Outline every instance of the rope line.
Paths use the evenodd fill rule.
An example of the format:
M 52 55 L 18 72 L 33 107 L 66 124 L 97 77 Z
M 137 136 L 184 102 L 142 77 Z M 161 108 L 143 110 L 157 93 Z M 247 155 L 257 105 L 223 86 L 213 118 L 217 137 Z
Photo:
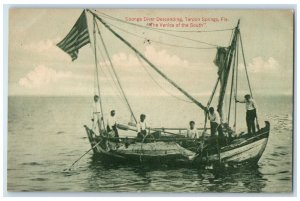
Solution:
M 243 46 L 242 39 L 240 32 L 239 31 L 239 36 L 241 44 L 242 53 L 244 65 L 247 79 L 248 84 L 251 96 L 253 99 L 253 95 L 250 83 L 248 72 L 246 65 L 246 62 L 244 52 Z M 258 111 L 256 111 L 256 125 L 258 130 L 260 130 L 259 122 L 258 121 Z
M 251 87 L 249 77 L 247 68 L 245 58 L 243 47 L 242 39 L 241 34 L 239 34 L 240 38 L 239 36 L 240 39 L 242 51 L 243 61 L 245 69 L 246 75 L 247 80 L 249 89 L 250 91 L 251 97 L 253 98 L 252 90 Z
M 175 98 L 181 101 L 182 101 L 190 103 L 194 103 L 191 101 L 189 101 L 176 96 L 173 94 L 169 92 L 160 85 L 154 78 L 150 73 L 146 67 L 145 65 L 144 67 L 144 65 L 140 58 L 137 54 L 135 54 L 139 61 L 141 65 L 153 81 L 156 85 L 160 87 L 163 91 Z
M 98 65 L 97 50 L 96 43 L 97 45 L 96 38 L 95 26 L 96 22 L 95 17 L 93 17 L 93 29 L 94 45 L 94 54 L 96 71 L 97 85 L 99 97 L 99 101 L 101 112 L 101 116 L 103 120 L 103 114 L 102 99 L 100 89 L 99 74 Z M 104 121 L 102 121 L 104 129 L 106 130 L 105 127 Z M 101 127 L 99 127 L 99 132 L 101 132 Z
M 213 90 L 209 100 L 207 104 L 207 107 L 209 107 L 212 101 L 217 88 L 218 84 L 220 80 L 219 76 Z
M 103 45 L 105 51 L 110 64 L 113 70 L 115 76 L 117 80 L 119 86 L 122 92 L 124 98 L 127 104 L 129 111 L 130 109 L 131 114 L 135 121 L 136 123 L 137 121 L 135 117 L 134 114 L 130 105 L 123 89 L 121 85 L 120 80 L 117 73 L 116 72 L 116 71 L 109 55 L 107 48 L 103 39 L 102 34 L 100 34 L 99 33 L 101 41 Z M 96 24 L 97 28 L 99 32 L 100 33 L 100 32 L 97 22 Z
M 235 85 L 235 100 L 237 96 L 238 91 L 237 93 L 238 85 L 238 68 L 239 58 L 238 60 L 239 56 L 239 42 L 237 39 L 236 53 L 237 57 L 236 55 L 236 64 L 237 62 L 236 69 Z M 237 120 L 237 102 L 235 102 L 235 106 L 234 121 L 234 127 L 236 133 L 237 124 L 236 126 Z
M 237 53 L 237 49 L 236 47 L 234 54 L 233 62 L 232 75 L 231 83 L 229 103 L 228 114 L 227 121 L 229 125 L 231 113 L 231 109 L 232 97 L 234 85 L 234 79 L 236 64 Z
M 102 57 L 103 62 L 103 66 L 105 66 L 110 75 L 111 79 L 112 80 L 114 85 L 113 86 L 111 82 L 109 82 L 110 87 L 111 85 L 112 90 L 115 90 L 118 97 L 122 100 L 126 102 L 125 98 L 122 95 L 121 89 L 119 87 L 115 80 L 116 79 L 111 71 L 111 69 L 107 64 L 105 57 L 102 52 L 102 50 L 105 48 L 101 48 L 99 43 L 97 43 L 98 45 L 99 50 L 100 54 L 101 59 Z M 109 79 L 106 73 L 105 72 L 104 67 L 102 68 L 100 63 L 99 62 L 100 68 L 101 72 L 102 71 L 105 78 Z M 100 35 L 99 28 L 98 30 L 98 34 Z M 98 26 L 97 23 L 96 21 L 96 25 Z M 112 97 L 114 98 L 113 95 Z M 126 107 L 126 104 L 125 105 Z
M 115 85 L 111 85 L 113 84 L 110 82 L 108 82 L 110 86 L 112 89 L 113 90 L 114 90 L 120 99 L 124 99 L 123 98 L 121 94 L 120 90 L 117 85 L 114 79 L 113 80 L 113 76 L 109 70 L 109 68 L 107 64 L 106 63 L 106 62 L 102 62 L 104 63 L 102 67 L 101 64 L 99 64 L 100 68 L 101 71 L 106 79 L 110 79 L 109 78 L 104 70 L 104 66 L 106 67 L 109 72 L 111 79 Z M 104 57 L 103 56 L 101 52 L 101 57 L 103 61 L 105 61 Z
M 119 97 L 124 100 L 124 96 L 123 98 L 122 93 L 115 79 L 116 79 L 111 71 L 111 70 L 107 64 L 105 58 L 105 57 L 102 52 L 102 48 L 101 48 L 99 43 L 98 42 L 98 46 L 101 58 L 102 58 L 104 65 L 107 69 L 107 71 L 108 71 L 113 82 L 115 87 L 112 86 L 111 82 L 109 82 L 111 87 L 116 90 Z M 100 68 L 106 78 L 108 79 L 108 77 L 105 72 L 104 69 Z M 97 33 L 100 34 L 100 32 Z

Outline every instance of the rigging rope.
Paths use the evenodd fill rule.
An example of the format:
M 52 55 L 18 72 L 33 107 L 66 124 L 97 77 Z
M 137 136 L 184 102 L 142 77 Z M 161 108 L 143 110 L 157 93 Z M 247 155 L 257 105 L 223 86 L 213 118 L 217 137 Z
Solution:
M 227 120 L 228 124 L 230 123 L 231 109 L 232 96 L 233 92 L 234 84 L 234 80 L 235 76 L 234 78 L 235 73 L 236 63 L 237 52 L 237 48 L 236 47 L 234 54 L 233 62 L 232 75 L 231 85 L 230 92 L 229 107 L 228 111 L 228 115 Z M 238 42 L 237 43 L 238 45 Z
M 117 85 L 114 79 L 113 80 L 113 76 L 109 70 L 109 68 L 105 61 L 104 57 L 103 56 L 101 52 L 101 56 L 101 57 L 104 62 L 104 66 L 103 67 L 102 68 L 100 64 L 99 63 L 100 69 L 106 79 L 109 80 L 109 78 L 105 72 L 104 69 L 104 67 L 105 66 L 109 72 L 110 76 L 113 81 L 113 82 L 115 85 L 113 86 L 110 81 L 109 83 L 110 87 L 114 90 L 115 90 L 116 93 L 120 99 L 124 99 L 121 94 L 120 90 Z M 100 49 L 99 45 L 98 48 Z M 102 51 L 98 51 L 100 52 Z
M 154 78 L 147 69 L 142 62 L 140 58 L 137 54 L 135 54 L 138 59 L 138 60 L 143 68 L 144 68 L 147 73 L 153 81 L 158 86 L 165 92 L 175 98 L 181 101 L 182 101 L 190 103 L 194 103 L 191 101 L 189 101 L 176 96 L 172 94 L 162 87 Z
M 218 46 L 217 44 L 213 44 L 197 40 L 190 38 L 185 37 L 173 34 L 164 32 L 161 30 L 165 30 L 164 29 L 160 30 L 161 29 L 156 29 L 147 27 L 140 25 L 136 25 L 138 24 L 131 23 L 121 20 L 120 19 L 105 15 L 108 19 L 109 17 L 114 20 L 121 21 L 121 22 L 133 25 L 144 28 L 155 31 L 159 33 L 165 34 L 171 36 L 184 39 L 187 40 L 188 40 L 199 43 L 204 44 L 215 47 L 219 47 Z M 91 11 L 90 12 L 99 17 L 97 14 Z M 97 12 L 99 13 L 100 12 L 96 11 Z M 232 30 L 231 28 L 230 30 Z M 102 15 L 103 17 L 103 14 Z
M 239 31 L 239 36 L 241 44 L 242 53 L 244 65 L 247 79 L 248 84 L 251 96 L 253 99 L 253 95 L 251 87 L 249 78 L 247 69 L 246 64 L 246 62 L 244 52 L 242 40 L 240 32 Z M 255 117 L 256 121 L 256 125 L 258 130 L 260 130 L 260 127 L 258 121 L 258 111 L 256 111 L 256 119 Z
M 212 101 L 216 90 L 219 82 L 220 80 L 219 76 L 218 78 L 215 85 L 209 100 L 207 104 L 207 107 L 209 107 Z
M 249 89 L 250 91 L 251 97 L 253 98 L 252 90 L 250 84 L 248 73 L 246 65 L 245 57 L 244 53 L 242 40 L 241 35 L 240 33 L 239 36 L 241 44 L 242 51 L 243 61 L 245 69 L 246 75 L 247 80 Z
M 232 30 L 229 42 L 228 41 L 228 46 L 230 46 L 234 33 L 234 29 L 232 29 Z
M 101 33 L 100 32 L 97 22 L 96 24 L 100 37 L 102 43 L 108 59 L 111 66 L 113 70 L 115 76 L 117 80 L 119 86 L 122 92 L 124 98 L 127 104 L 128 108 L 131 113 L 131 114 L 135 121 L 136 124 L 137 122 L 137 121 L 135 117 L 131 107 L 126 96 L 124 91 L 121 85 L 120 80 L 117 73 L 116 72 L 116 71 L 110 57 L 106 46 Z
M 111 19 L 112 20 L 118 21 L 121 22 L 135 26 L 141 27 L 146 29 L 155 30 L 159 30 L 171 32 L 175 32 L 194 33 L 201 33 L 212 32 L 216 32 L 229 31 L 235 29 L 233 28 L 226 29 L 210 30 L 204 30 L 200 31 L 200 30 L 195 31 L 191 30 L 179 30 L 165 29 L 155 28 L 146 26 L 133 23 L 125 21 L 115 17 L 109 15 L 99 11 L 95 10 L 94 11 L 101 15 Z
M 96 70 L 97 84 L 98 91 L 99 97 L 99 101 L 101 112 L 101 116 L 104 129 L 106 130 L 105 125 L 103 119 L 103 114 L 102 99 L 100 91 L 100 85 L 99 81 L 98 64 L 97 53 L 96 40 L 96 36 L 95 25 L 96 21 L 94 16 L 93 19 L 93 29 L 94 45 L 94 54 Z M 101 126 L 99 129 L 101 133 Z
M 236 71 L 235 86 L 235 99 L 236 101 L 237 96 L 238 82 L 238 68 L 239 58 L 238 60 L 239 56 L 239 42 L 237 39 L 236 56 L 237 54 L 236 59 L 236 63 L 237 63 L 236 67 Z M 237 102 L 235 101 L 235 107 L 234 122 L 234 127 L 236 133 L 237 124 L 236 126 L 237 118 Z
M 122 93 L 117 83 L 116 82 L 115 78 L 112 73 L 110 68 L 108 66 L 106 62 L 105 57 L 102 53 L 102 49 L 99 44 L 98 42 L 98 46 L 101 58 L 102 58 L 104 65 L 107 69 L 107 71 L 108 71 L 113 82 L 115 87 L 114 88 L 110 82 L 109 83 L 113 90 L 114 89 L 116 90 L 117 94 L 120 98 L 124 100 L 124 96 L 123 98 Z M 105 72 L 104 69 L 100 68 L 106 78 L 108 79 L 108 77 Z M 100 34 L 99 30 L 98 33 L 99 34 Z M 101 68 L 101 65 L 100 66 Z
M 113 86 L 111 82 L 109 82 L 109 84 L 113 91 L 114 90 L 115 90 L 118 97 L 122 100 L 126 101 L 122 95 L 122 94 L 119 88 L 117 83 L 116 82 L 112 73 L 111 70 L 107 64 L 106 59 L 105 61 L 105 56 L 103 55 L 101 50 L 103 50 L 103 48 L 101 48 L 99 43 L 97 43 L 97 46 L 99 50 L 98 52 L 100 52 L 100 56 L 103 61 L 103 66 L 105 66 L 110 75 L 112 82 L 113 80 L 114 85 Z M 105 72 L 104 67 L 101 66 L 101 63 L 99 63 L 100 69 L 106 79 L 109 80 L 109 79 L 106 73 Z M 98 33 L 100 36 L 100 33 L 98 29 Z M 111 96 L 111 98 L 116 98 L 113 96 Z M 96 24 L 97 26 L 97 21 Z
M 117 26 L 110 23 L 105 22 L 115 28 L 120 30 L 124 32 L 145 40 L 147 40 L 147 39 L 151 42 L 164 45 L 167 46 L 169 46 L 181 48 L 198 49 L 216 49 L 216 47 L 202 47 L 188 46 L 178 45 L 174 44 L 166 43 L 159 41 L 154 40 L 149 38 L 146 38 L 137 34 L 130 32 Z
M 94 95 L 98 94 L 97 93 L 97 76 L 95 72 L 94 73 Z M 96 71 L 96 70 L 95 69 L 95 71 Z

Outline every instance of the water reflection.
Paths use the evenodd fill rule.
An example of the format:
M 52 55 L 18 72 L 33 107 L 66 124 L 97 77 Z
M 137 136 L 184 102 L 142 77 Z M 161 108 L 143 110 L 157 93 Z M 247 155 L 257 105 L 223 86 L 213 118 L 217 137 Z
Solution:
M 262 174 L 259 170 L 257 166 L 243 166 L 245 167 L 234 168 L 230 167 L 226 168 L 209 170 L 209 173 L 213 174 L 214 177 L 209 177 L 207 178 L 210 184 L 214 184 L 208 189 L 213 192 L 262 192 L 262 189 L 266 186 L 266 182 Z M 204 172 L 204 175 L 208 173 Z M 202 175 L 204 178 L 206 177 Z
M 100 191 L 119 192 L 119 191 L 130 192 L 200 192 L 262 192 L 265 186 L 267 181 L 259 170 L 259 166 L 244 166 L 239 168 L 229 167 L 215 167 L 212 169 L 190 167 L 159 165 L 124 164 L 116 163 L 111 160 L 110 164 L 107 160 L 103 161 L 100 157 L 91 157 L 87 172 L 90 172 L 89 179 L 89 185 L 88 187 L 89 191 Z

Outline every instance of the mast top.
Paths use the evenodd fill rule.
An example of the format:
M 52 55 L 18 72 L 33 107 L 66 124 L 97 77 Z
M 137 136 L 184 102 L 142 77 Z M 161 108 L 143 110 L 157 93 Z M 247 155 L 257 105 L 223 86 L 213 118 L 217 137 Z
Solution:
M 240 21 L 240 19 L 238 19 L 238 23 L 237 24 L 236 29 L 239 29 Z

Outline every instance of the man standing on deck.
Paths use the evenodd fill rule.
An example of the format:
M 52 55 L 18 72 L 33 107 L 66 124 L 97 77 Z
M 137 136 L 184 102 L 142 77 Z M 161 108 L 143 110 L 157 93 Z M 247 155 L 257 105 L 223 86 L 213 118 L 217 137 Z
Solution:
M 257 108 L 256 105 L 255 101 L 251 98 L 250 94 L 247 94 L 243 97 L 246 98 L 242 101 L 240 101 L 236 99 L 236 102 L 241 103 L 245 103 L 246 109 L 246 121 L 248 130 L 248 134 L 251 134 L 251 132 L 254 136 L 255 132 L 255 118 L 257 118 L 256 109 Z
M 185 137 L 190 138 L 199 138 L 199 136 L 197 128 L 195 127 L 195 123 L 194 121 L 190 121 L 189 124 L 189 128 L 187 130 L 187 136 Z
M 221 125 L 220 116 L 218 112 L 213 109 L 215 108 L 211 107 L 210 106 L 208 114 L 208 118 L 210 121 L 211 132 L 211 136 L 215 136 L 217 131 L 218 131 L 218 134 L 220 137 L 223 136 L 223 133 Z
M 92 128 L 93 132 L 97 135 L 99 135 L 101 130 L 101 122 L 102 120 L 101 115 L 101 111 L 99 101 L 99 97 L 98 95 L 94 95 L 94 104 L 92 116 Z
M 107 126 L 107 131 L 108 133 L 112 131 L 114 131 L 115 137 L 118 138 L 119 138 L 119 136 L 117 128 L 117 123 L 115 113 L 116 115 L 115 110 L 111 110 L 110 115 L 108 119 Z
M 208 119 L 210 120 L 211 134 L 210 143 L 214 142 L 216 139 L 217 147 L 219 147 L 219 145 L 223 145 L 225 143 L 225 139 L 222 128 L 220 116 L 217 110 L 216 112 L 213 107 L 210 107 L 208 111 Z M 218 136 L 216 136 L 216 132 L 218 132 Z
M 146 120 L 146 116 L 145 114 L 141 114 L 140 117 L 140 121 L 138 121 L 136 125 L 137 130 L 138 134 L 137 132 L 137 137 L 138 139 L 142 139 L 146 136 L 147 132 L 146 130 L 147 126 L 146 122 L 145 118 Z

